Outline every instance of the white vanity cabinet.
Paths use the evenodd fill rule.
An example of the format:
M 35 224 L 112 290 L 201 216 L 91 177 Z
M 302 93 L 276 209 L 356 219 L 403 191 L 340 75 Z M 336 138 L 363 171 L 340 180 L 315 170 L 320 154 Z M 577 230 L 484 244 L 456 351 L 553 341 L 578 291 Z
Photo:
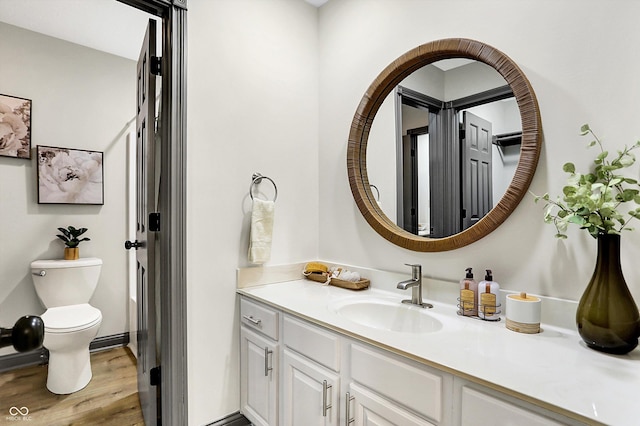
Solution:
M 333 330 L 315 324 L 241 296 L 241 412 L 255 425 L 266 426 L 354 426 L 547 426 L 568 425 L 575 426 L 584 424 L 541 407 L 440 370 Z
M 460 378 L 456 377 L 454 385 L 454 406 L 459 408 L 454 411 L 455 425 L 466 426 L 571 426 L 585 425 L 585 424 L 510 396 Z
M 349 357 L 349 399 L 353 399 L 345 411 L 349 411 L 349 418 L 354 420 L 356 425 L 441 425 L 450 424 L 450 411 L 446 408 L 451 406 L 450 398 L 452 386 L 452 379 L 451 375 L 377 348 L 359 343 L 354 342 L 350 344 Z
M 339 419 L 340 363 L 341 336 L 286 315 L 283 318 L 283 397 L 281 406 L 282 418 L 284 426 L 305 425 L 316 425 L 321 426 L 338 425 Z
M 410 426 L 431 426 L 433 424 L 417 416 L 405 409 L 393 403 L 376 393 L 355 383 L 351 383 L 345 401 L 345 417 L 350 420 L 344 424 L 352 424 L 358 426 L 391 426 L 395 425 Z
M 278 404 L 279 389 L 278 385 L 279 373 L 279 360 L 280 346 L 278 342 L 278 334 L 279 312 L 242 298 L 240 304 L 241 318 L 240 343 L 241 408 L 246 417 L 250 419 L 253 424 L 259 426 L 272 426 L 278 424 Z
M 283 385 L 282 414 L 283 424 L 287 426 L 304 425 L 314 425 L 321 426 L 338 425 L 338 394 L 340 387 L 340 379 L 338 375 L 289 349 L 285 348 L 283 358 Z

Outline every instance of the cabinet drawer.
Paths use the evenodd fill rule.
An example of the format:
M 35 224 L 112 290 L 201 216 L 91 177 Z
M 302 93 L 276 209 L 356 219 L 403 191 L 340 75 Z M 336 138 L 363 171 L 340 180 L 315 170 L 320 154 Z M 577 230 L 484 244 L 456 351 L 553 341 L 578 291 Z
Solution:
M 418 368 L 410 364 L 408 360 L 401 360 L 397 357 L 389 356 L 353 343 L 351 347 L 351 359 L 350 363 L 351 375 L 353 380 L 398 403 L 430 418 L 438 422 L 443 421 L 443 377 L 438 371 L 426 371 L 426 367 Z
M 278 319 L 279 313 L 263 305 L 256 303 L 245 298 L 241 298 L 240 305 L 241 323 L 246 326 L 259 332 L 277 341 L 278 339 Z
M 500 426 L 504 425 L 533 426 L 562 426 L 570 423 L 561 423 L 522 407 L 510 403 L 504 400 L 491 396 L 486 393 L 464 386 L 462 390 L 461 426 Z
M 301 321 L 285 315 L 283 331 L 285 345 L 303 355 L 334 371 L 339 371 L 339 357 L 340 339 L 337 334 L 331 333 L 313 325 Z

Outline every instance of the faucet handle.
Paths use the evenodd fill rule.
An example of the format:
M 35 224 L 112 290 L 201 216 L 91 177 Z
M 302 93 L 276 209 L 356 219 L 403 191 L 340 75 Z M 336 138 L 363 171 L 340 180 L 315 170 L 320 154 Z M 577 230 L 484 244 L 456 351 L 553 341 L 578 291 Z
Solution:
M 406 264 L 405 262 L 405 265 L 411 267 L 414 278 L 414 279 L 420 277 L 421 275 L 422 264 Z

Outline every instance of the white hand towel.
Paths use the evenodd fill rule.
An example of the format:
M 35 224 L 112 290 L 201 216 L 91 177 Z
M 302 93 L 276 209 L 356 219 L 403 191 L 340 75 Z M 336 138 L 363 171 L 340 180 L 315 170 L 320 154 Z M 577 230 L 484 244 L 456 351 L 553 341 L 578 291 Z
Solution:
M 260 264 L 267 262 L 270 258 L 275 204 L 273 201 L 266 201 L 254 197 L 252 207 L 250 243 L 248 257 L 250 262 Z

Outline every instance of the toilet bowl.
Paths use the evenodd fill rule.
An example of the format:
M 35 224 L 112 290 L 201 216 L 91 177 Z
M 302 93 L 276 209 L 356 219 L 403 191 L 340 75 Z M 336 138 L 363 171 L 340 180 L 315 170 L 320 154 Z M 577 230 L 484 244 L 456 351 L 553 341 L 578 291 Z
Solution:
M 41 317 L 45 325 L 45 334 L 43 346 L 49 350 L 49 361 L 47 381 L 47 387 L 52 393 L 61 394 L 69 394 L 82 389 L 90 382 L 92 376 L 89 347 L 92 340 L 96 337 L 102 320 L 101 311 L 88 304 L 77 304 L 68 306 L 49 308 Z
M 102 321 L 101 311 L 88 303 L 96 287 L 102 263 L 101 259 L 93 258 L 75 260 L 39 260 L 31 263 L 32 274 L 35 288 L 40 300 L 47 309 L 41 316 L 45 329 L 43 345 L 49 352 L 49 361 L 47 381 L 47 387 L 53 394 L 69 394 L 86 387 L 92 377 L 89 348 L 90 343 L 96 336 Z

